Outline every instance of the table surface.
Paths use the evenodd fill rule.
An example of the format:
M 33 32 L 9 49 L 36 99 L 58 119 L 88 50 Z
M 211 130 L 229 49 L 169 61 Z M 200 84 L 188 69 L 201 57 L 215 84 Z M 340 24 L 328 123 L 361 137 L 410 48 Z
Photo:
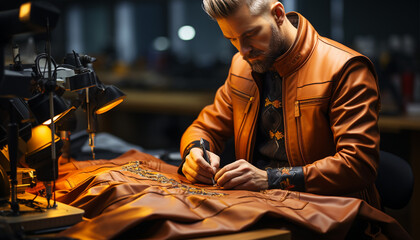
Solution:
M 275 229 L 268 228 L 266 229 L 262 229 L 242 232 L 217 236 L 198 238 L 192 239 L 195 240 L 241 240 L 245 239 L 250 240 L 256 239 L 263 240 L 261 239 L 268 240 L 290 240 L 291 238 L 291 233 L 289 230 Z
M 409 115 L 389 116 L 381 115 L 378 123 L 381 130 L 420 130 L 420 115 Z

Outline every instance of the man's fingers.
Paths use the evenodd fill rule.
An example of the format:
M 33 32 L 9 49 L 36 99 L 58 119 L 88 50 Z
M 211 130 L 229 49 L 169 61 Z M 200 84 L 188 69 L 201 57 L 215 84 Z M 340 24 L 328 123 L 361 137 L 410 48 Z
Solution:
M 210 180 L 207 178 L 200 175 L 197 175 L 193 176 L 187 172 L 184 172 L 184 174 L 187 179 L 193 183 L 198 182 L 206 183 L 207 184 L 211 184 L 211 180 Z
M 226 172 L 226 168 L 225 167 L 216 172 L 215 176 L 214 177 L 215 181 L 218 181 L 221 176 L 224 176 L 222 175 Z
M 247 180 L 247 178 L 245 178 L 242 176 L 238 176 L 230 179 L 221 186 L 225 189 L 242 189 L 237 187 L 246 184 Z
M 204 159 L 194 159 L 194 156 L 190 156 L 192 155 L 190 153 L 186 158 L 186 163 L 185 161 L 184 166 L 186 165 L 194 171 L 202 175 L 210 178 L 213 177 L 213 171 L 214 171 L 210 165 L 204 161 Z M 203 161 L 205 162 L 203 164 L 202 160 Z
M 227 183 L 235 178 L 241 177 L 242 174 L 241 171 L 239 171 L 235 169 L 235 170 L 226 171 L 216 180 L 218 185 L 224 187 Z M 232 184 L 237 183 L 235 182 L 239 180 L 236 180 L 230 184 Z M 219 170 L 218 174 L 220 172 Z
M 221 169 L 215 174 L 215 180 L 218 181 L 225 173 L 239 168 L 240 167 L 241 167 L 242 160 L 238 160 L 225 166 Z
M 211 179 L 212 177 L 210 173 L 203 171 L 199 171 L 201 172 L 196 171 L 187 164 L 184 164 L 182 171 L 188 180 L 192 181 L 193 182 L 200 182 L 210 184 L 212 184 L 212 180 Z M 207 175 L 202 175 L 205 174 Z M 205 176 L 208 175 L 210 176 Z
M 218 171 L 215 176 L 215 181 L 216 179 L 218 185 L 226 189 L 237 189 L 252 190 L 256 191 L 268 188 L 267 175 L 266 171 L 257 168 L 245 160 L 241 159 L 227 165 Z
M 215 170 L 216 173 L 217 169 L 219 169 L 220 165 L 220 157 L 217 155 L 213 153 L 208 151 L 210 159 L 211 165 L 210 163 L 211 167 Z
M 186 156 L 189 157 L 190 157 L 191 167 L 198 171 L 200 169 L 204 169 L 211 174 L 209 177 L 214 175 L 214 170 L 212 166 L 204 159 L 202 150 L 198 148 L 193 148 L 192 150 L 191 148 L 190 154 Z M 188 160 L 187 157 L 186 160 Z
M 184 175 L 187 179 L 188 180 L 193 183 L 196 182 L 197 182 L 197 180 L 193 178 L 193 177 L 189 175 L 189 173 L 183 170 L 183 173 Z

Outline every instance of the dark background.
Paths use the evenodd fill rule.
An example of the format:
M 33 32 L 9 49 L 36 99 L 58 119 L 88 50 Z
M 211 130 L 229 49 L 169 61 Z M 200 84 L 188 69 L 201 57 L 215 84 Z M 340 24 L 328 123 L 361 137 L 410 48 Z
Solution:
M 236 51 L 227 40 L 223 38 L 217 24 L 208 17 L 201 8 L 201 1 L 197 0 L 86 1 L 63 0 L 50 2 L 62 10 L 57 27 L 52 32 L 52 54 L 58 63 L 71 50 L 98 58 L 93 67 L 103 82 L 114 84 L 123 89 L 161 90 L 168 91 L 201 91 L 214 92 L 224 82 L 229 66 L 231 57 Z M 405 114 L 405 105 L 420 102 L 419 63 L 420 6 L 419 1 L 399 1 L 323 0 L 319 1 L 303 0 L 283 0 L 287 12 L 293 10 L 302 13 L 322 35 L 334 39 L 367 55 L 375 64 L 382 93 L 382 114 Z M 157 109 L 150 111 L 143 110 L 119 112 L 117 108 L 105 114 L 101 118 L 110 120 L 99 128 L 145 148 L 178 148 L 181 134 L 197 114 L 171 113 Z M 20 45 L 23 63 L 30 63 L 36 54 L 45 51 L 45 36 L 41 35 L 30 36 L 25 35 L 14 37 L 14 42 Z M 181 40 L 176 33 L 182 25 L 189 25 L 195 28 L 195 38 L 188 41 Z M 154 43 L 158 37 L 169 40 L 169 47 L 162 51 L 156 50 Z M 6 62 L 11 60 L 10 48 L 6 48 Z M 402 79 L 406 75 L 411 76 L 410 84 L 405 84 Z M 85 124 L 82 116 L 77 129 L 83 129 Z
M 177 91 L 214 93 L 219 86 L 223 84 L 228 71 L 231 58 L 236 51 L 222 35 L 216 23 L 203 12 L 200 0 L 140 0 L 134 1 L 98 0 L 55 0 L 50 2 L 62 11 L 57 27 L 52 31 L 52 55 L 58 63 L 65 55 L 73 50 L 79 53 L 97 57 L 94 68 L 101 80 L 124 89 L 148 91 L 172 92 Z M 320 34 L 333 39 L 355 49 L 368 56 L 376 66 L 382 98 L 382 106 L 381 115 L 419 115 L 413 109 L 420 104 L 419 44 L 420 36 L 420 1 L 406 0 L 397 1 L 385 0 L 284 0 L 286 11 L 298 11 L 306 17 Z M 168 111 L 168 109 L 117 108 L 100 116 L 100 132 L 108 132 L 130 143 L 149 149 L 178 151 L 180 138 L 183 132 L 195 118 L 199 112 L 189 111 Z M 417 144 L 412 142 L 410 130 L 395 132 L 381 132 L 381 149 L 394 153 L 406 159 L 410 159 L 410 146 Z M 32 63 L 36 55 L 45 51 L 45 35 L 27 35 L 14 36 L 13 42 L 20 46 L 23 63 Z M 192 26 L 195 30 L 195 36 L 192 40 L 184 41 L 177 36 L 178 29 L 185 25 Z M 77 131 L 83 131 L 87 125 L 82 110 L 77 110 L 78 122 Z M 161 50 L 156 48 L 157 39 L 169 42 L 169 47 Z M 2 1 L 0 9 L 15 5 L 23 1 Z M 6 63 L 11 62 L 11 46 L 6 46 Z M 411 228 L 402 215 L 401 220 L 406 228 Z

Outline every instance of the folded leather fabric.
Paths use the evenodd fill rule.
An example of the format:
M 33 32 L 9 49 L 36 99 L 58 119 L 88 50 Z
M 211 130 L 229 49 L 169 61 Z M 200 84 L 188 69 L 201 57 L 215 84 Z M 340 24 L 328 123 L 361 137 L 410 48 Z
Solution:
M 359 199 L 342 197 L 321 196 L 312 194 L 278 190 L 270 190 L 259 192 L 236 190 L 223 190 L 216 186 L 192 184 L 185 178 L 176 173 L 177 168 L 147 154 L 132 150 L 113 160 L 101 160 L 77 162 L 73 161 L 60 166 L 60 177 L 57 183 L 57 201 L 81 208 L 85 210 L 84 220 L 59 234 L 61 236 L 79 239 L 183 239 L 232 233 L 246 230 L 271 227 L 289 229 L 293 239 L 353 239 L 361 234 L 372 239 L 410 239 L 409 235 L 394 219 Z

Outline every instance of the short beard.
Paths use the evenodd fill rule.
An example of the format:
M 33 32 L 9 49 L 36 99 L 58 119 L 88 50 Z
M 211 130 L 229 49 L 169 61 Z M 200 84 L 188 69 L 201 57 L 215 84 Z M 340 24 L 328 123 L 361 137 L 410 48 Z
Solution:
M 263 53 L 258 52 L 252 53 L 244 59 L 249 63 L 253 71 L 260 73 L 263 73 L 268 71 L 272 66 L 278 57 L 285 53 L 286 52 L 286 48 L 285 39 L 281 37 L 279 30 L 273 25 L 271 24 L 272 35 L 269 46 L 269 50 L 266 52 L 261 52 Z M 247 59 L 251 56 L 256 57 L 253 55 L 260 55 L 264 57 L 262 60 L 257 60 L 252 63 Z

